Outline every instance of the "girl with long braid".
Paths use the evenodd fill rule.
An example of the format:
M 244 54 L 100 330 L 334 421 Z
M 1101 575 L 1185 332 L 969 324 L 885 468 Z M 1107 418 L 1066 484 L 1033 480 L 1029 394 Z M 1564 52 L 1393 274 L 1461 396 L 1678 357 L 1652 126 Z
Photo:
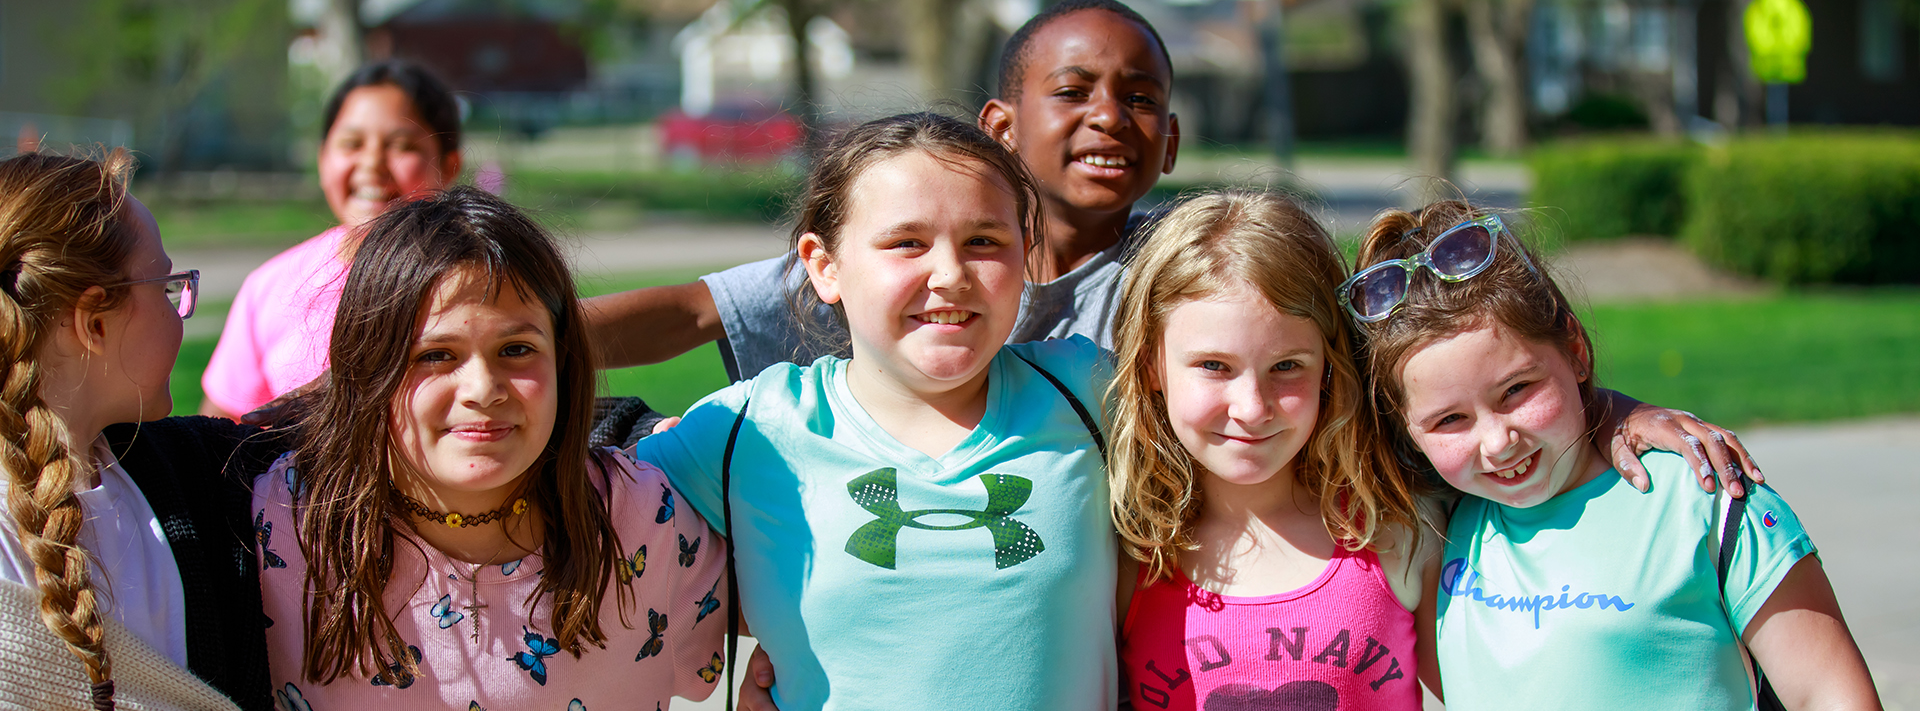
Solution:
M 233 702 L 188 670 L 187 598 L 170 534 L 110 444 L 109 425 L 159 419 L 171 410 L 168 377 L 182 337 L 182 319 L 191 313 L 196 272 L 177 272 L 163 249 L 153 218 L 124 188 L 133 160 L 120 150 L 99 161 L 31 153 L 0 162 L 0 473 L 5 480 L 4 514 L 0 516 L 0 643 L 8 648 L 7 673 L 0 676 L 0 707 L 30 708 L 234 708 Z

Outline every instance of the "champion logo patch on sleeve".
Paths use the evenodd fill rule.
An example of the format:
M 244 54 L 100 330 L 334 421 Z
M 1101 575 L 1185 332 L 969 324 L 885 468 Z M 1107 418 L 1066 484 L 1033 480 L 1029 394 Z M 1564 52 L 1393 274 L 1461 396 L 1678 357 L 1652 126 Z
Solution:
M 1778 518 L 1773 511 L 1768 511 L 1763 514 L 1761 521 L 1766 528 L 1772 528 L 1776 526 L 1778 522 Z

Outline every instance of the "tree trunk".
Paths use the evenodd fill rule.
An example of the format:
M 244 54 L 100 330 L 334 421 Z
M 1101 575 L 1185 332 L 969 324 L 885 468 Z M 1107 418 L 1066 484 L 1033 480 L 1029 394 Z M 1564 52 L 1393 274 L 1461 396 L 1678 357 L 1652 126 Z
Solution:
M 328 76 L 329 91 L 368 60 L 364 33 L 360 15 L 360 0 L 327 0 L 319 17 L 317 62 Z
M 923 97 L 930 103 L 959 100 L 963 96 L 954 65 L 962 39 L 956 35 L 957 21 L 964 0 L 909 0 L 902 5 L 907 26 L 907 51 L 909 63 L 923 86 Z
M 1466 25 L 1477 72 L 1487 88 L 1488 96 L 1481 123 L 1483 144 L 1492 155 L 1504 158 L 1516 157 L 1526 146 L 1528 117 L 1524 61 L 1525 39 L 1532 17 L 1533 0 L 1469 0 L 1465 4 Z
M 1408 145 L 1414 171 L 1422 177 L 1449 181 L 1453 179 L 1456 156 L 1455 137 L 1458 108 L 1454 78 L 1455 74 L 1448 52 L 1444 0 L 1412 0 L 1403 6 L 1411 93 L 1409 110 Z M 1417 199 L 1424 203 L 1449 192 L 1445 186 L 1430 183 L 1414 193 Z
M 789 109 L 800 122 L 804 134 L 803 143 L 806 149 L 802 157 L 803 162 L 810 161 L 817 146 L 819 122 L 816 103 L 817 81 L 811 60 L 810 43 L 807 27 L 813 18 L 817 16 L 817 8 L 807 0 L 779 0 L 787 17 L 788 29 L 793 42 L 793 54 L 790 60 L 794 68 L 792 92 Z

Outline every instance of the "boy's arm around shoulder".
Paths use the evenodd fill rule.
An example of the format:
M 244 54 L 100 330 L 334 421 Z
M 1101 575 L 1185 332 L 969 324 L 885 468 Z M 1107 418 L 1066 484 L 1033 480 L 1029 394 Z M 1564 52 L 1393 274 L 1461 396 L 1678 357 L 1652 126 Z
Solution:
M 620 368 L 664 362 L 706 343 L 727 337 L 713 295 L 704 281 L 695 280 L 690 283 L 642 288 L 584 299 L 582 303 L 591 342 L 603 368 Z

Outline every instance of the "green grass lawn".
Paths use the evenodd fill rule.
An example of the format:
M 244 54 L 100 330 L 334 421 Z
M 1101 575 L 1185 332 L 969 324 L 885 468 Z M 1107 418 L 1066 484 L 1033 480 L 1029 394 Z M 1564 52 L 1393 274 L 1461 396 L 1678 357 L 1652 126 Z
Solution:
M 1700 303 L 1599 305 L 1586 315 L 1601 360 L 1600 383 L 1648 402 L 1690 410 L 1713 422 L 1729 426 L 1841 418 L 1920 411 L 1920 289 L 1887 289 L 1782 294 L 1763 298 Z M 709 344 L 664 364 L 605 372 L 603 394 L 641 396 L 661 412 L 676 413 L 728 383 L 714 344 Z M 186 342 L 173 372 L 176 413 L 194 413 L 200 401 L 199 376 L 212 352 L 213 339 Z M 582 282 L 582 293 L 593 295 L 657 284 L 680 283 L 697 277 L 707 270 L 684 270 Z
M 1767 422 L 1805 421 L 1920 411 L 1920 290 L 1889 289 L 1851 292 L 1791 293 L 1758 299 L 1700 303 L 1611 305 L 1594 306 L 1587 322 L 1599 349 L 1601 384 L 1649 402 L 1689 410 L 1710 421 L 1730 426 Z

